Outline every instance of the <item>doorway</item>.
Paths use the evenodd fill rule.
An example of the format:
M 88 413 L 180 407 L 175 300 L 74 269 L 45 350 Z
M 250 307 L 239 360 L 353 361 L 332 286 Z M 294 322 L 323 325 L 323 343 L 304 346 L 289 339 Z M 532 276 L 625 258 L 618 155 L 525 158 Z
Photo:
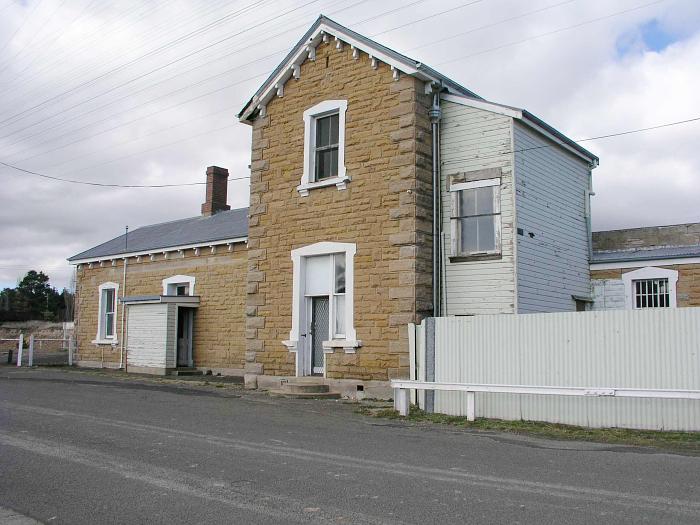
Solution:
M 177 326 L 177 367 L 193 367 L 192 350 L 193 316 L 194 312 L 192 308 L 178 307 Z
M 311 309 L 309 332 L 311 336 L 311 363 L 313 375 L 324 375 L 325 357 L 323 349 L 323 342 L 329 339 L 329 296 L 321 296 L 319 297 L 310 297 Z

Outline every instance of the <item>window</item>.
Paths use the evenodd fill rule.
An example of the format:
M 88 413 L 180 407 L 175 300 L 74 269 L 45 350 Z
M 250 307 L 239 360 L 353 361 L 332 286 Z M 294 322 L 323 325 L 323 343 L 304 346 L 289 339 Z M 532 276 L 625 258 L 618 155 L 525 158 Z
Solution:
M 625 290 L 625 304 L 628 309 L 665 308 L 676 308 L 676 286 L 678 278 L 678 271 L 655 267 L 646 267 L 622 274 Z
M 338 163 L 339 117 L 337 113 L 328 116 L 317 118 L 315 124 L 316 129 L 315 146 L 315 161 L 314 159 L 315 172 L 314 181 L 319 181 L 333 177 L 337 177 L 338 171 Z
M 452 254 L 456 256 L 464 256 L 500 253 L 500 229 L 501 225 L 500 210 L 500 178 L 493 178 L 466 182 L 452 183 L 450 187 L 451 199 L 451 220 Z
M 117 301 L 118 293 L 118 284 L 109 282 L 100 285 L 98 291 L 99 295 L 98 310 L 98 322 L 97 333 L 95 343 L 106 343 L 111 344 L 116 343 Z
M 346 289 L 345 276 L 345 253 L 334 254 L 334 291 L 333 295 L 334 313 L 334 339 L 345 338 L 345 293 Z
M 346 189 L 346 183 L 349 179 L 346 175 L 344 152 L 345 148 L 345 116 L 347 108 L 347 100 L 330 100 L 319 103 L 305 111 L 303 117 L 305 125 L 304 146 L 304 169 L 301 182 L 297 189 L 302 196 L 308 195 L 310 189 L 332 185 L 336 185 L 338 189 Z
M 162 281 L 163 295 L 166 296 L 194 296 L 195 281 L 195 277 L 184 275 L 176 275 L 171 277 L 167 278 Z
M 634 308 L 636 309 L 645 308 L 670 307 L 670 296 L 668 279 L 665 278 L 661 279 L 633 280 Z

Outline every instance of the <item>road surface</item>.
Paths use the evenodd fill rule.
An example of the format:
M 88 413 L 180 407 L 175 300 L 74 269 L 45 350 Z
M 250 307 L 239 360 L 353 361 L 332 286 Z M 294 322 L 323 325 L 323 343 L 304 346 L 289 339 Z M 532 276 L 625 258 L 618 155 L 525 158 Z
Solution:
M 700 458 L 631 447 L 554 441 L 374 419 L 357 414 L 351 404 L 337 401 L 281 400 L 231 386 L 216 388 L 104 376 L 80 372 L 2 367 L 0 371 L 0 508 L 45 523 L 245 523 L 534 523 L 540 524 L 617 523 L 700 523 Z

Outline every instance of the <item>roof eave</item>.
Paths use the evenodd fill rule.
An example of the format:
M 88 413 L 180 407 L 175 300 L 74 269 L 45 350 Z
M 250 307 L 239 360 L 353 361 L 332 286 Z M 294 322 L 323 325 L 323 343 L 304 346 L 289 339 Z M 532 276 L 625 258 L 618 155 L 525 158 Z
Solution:
M 145 250 L 107 254 L 99 256 L 78 258 L 83 254 L 78 254 L 67 259 L 70 264 L 77 265 L 122 259 L 160 253 L 173 252 L 190 249 L 248 242 L 247 236 L 224 239 L 212 240 L 189 244 L 161 247 L 156 247 Z
M 481 98 L 474 93 L 427 66 L 401 54 L 343 26 L 326 17 L 321 15 L 275 69 L 237 115 L 239 121 L 250 124 L 260 106 L 264 106 L 273 99 L 278 88 L 293 76 L 295 68 L 299 67 L 307 58 L 311 47 L 315 48 L 322 41 L 324 33 L 332 36 L 375 58 L 379 61 L 387 64 L 406 74 L 414 76 L 425 82 L 434 82 L 453 92 L 476 98 Z

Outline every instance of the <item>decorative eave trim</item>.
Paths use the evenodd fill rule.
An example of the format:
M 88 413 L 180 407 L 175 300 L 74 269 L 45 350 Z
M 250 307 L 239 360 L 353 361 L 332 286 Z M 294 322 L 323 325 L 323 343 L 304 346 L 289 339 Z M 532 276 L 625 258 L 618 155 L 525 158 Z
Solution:
M 440 79 L 421 68 L 421 64 L 409 59 L 401 60 L 383 51 L 379 45 L 373 45 L 366 40 L 357 38 L 347 30 L 343 28 L 322 20 L 306 39 L 299 42 L 279 69 L 278 73 L 267 80 L 246 105 L 238 116 L 240 122 L 250 122 L 251 117 L 256 110 L 265 108 L 268 102 L 274 98 L 286 82 L 293 77 L 299 79 L 299 69 L 302 63 L 308 58 L 312 60 L 311 56 L 315 56 L 315 48 L 324 41 L 324 34 L 328 37 L 334 37 L 337 44 L 343 43 L 349 45 L 353 51 L 353 58 L 359 58 L 359 52 L 364 52 L 372 58 L 372 67 L 376 69 L 377 61 L 383 62 L 391 67 L 394 74 L 394 78 L 398 80 L 399 72 L 418 77 L 421 81 L 442 83 Z
M 219 245 L 230 245 L 236 243 L 240 243 L 247 242 L 247 237 L 234 238 L 214 241 L 209 241 L 198 243 L 168 247 L 161 247 L 148 250 L 139 251 L 107 255 L 98 257 L 69 260 L 68 262 L 73 265 L 110 261 L 118 259 L 124 259 L 148 255 L 148 256 L 160 253 L 165 254 L 172 252 L 177 252 L 191 249 L 208 248 Z

